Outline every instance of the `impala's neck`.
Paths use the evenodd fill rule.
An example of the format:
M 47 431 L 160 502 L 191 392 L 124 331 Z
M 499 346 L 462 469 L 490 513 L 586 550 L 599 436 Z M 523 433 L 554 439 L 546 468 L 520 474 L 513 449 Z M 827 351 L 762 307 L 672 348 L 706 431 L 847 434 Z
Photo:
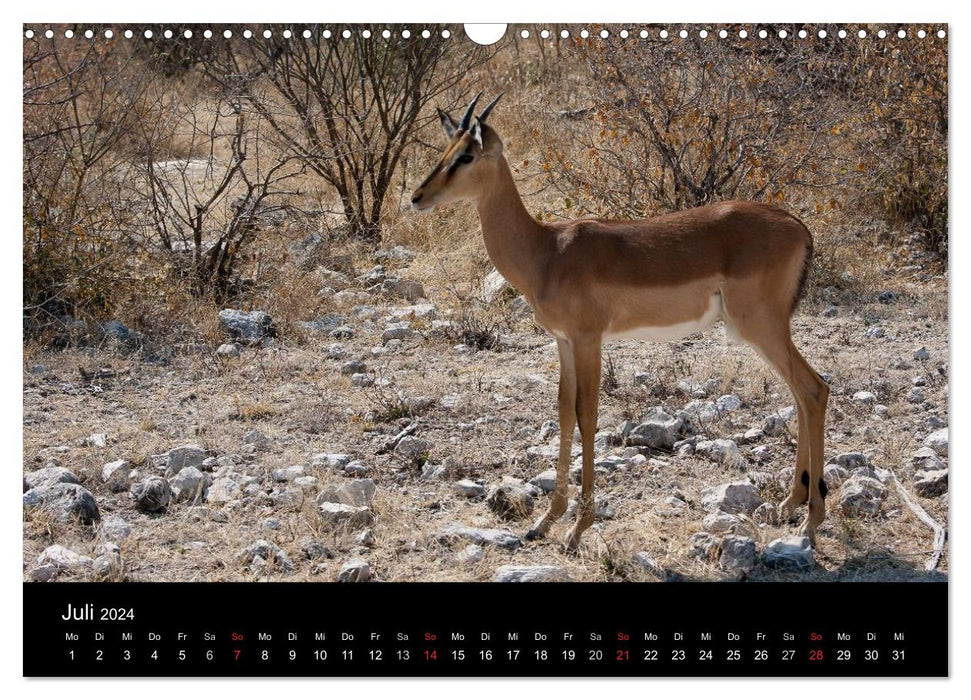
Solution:
M 529 214 L 520 197 L 507 162 L 503 155 L 499 157 L 498 175 L 490 187 L 475 201 L 488 254 L 495 267 L 511 284 L 529 297 L 533 297 L 541 282 L 540 276 L 544 261 L 552 243 L 550 232 Z

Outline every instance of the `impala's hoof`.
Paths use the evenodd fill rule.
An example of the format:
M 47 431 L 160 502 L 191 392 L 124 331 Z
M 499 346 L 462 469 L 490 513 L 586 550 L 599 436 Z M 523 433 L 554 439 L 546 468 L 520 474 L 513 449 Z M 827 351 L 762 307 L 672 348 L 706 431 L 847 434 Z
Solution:
M 542 533 L 536 528 L 531 529 L 525 534 L 524 539 L 527 541 L 534 541 L 539 539 L 543 537 L 543 533 Z

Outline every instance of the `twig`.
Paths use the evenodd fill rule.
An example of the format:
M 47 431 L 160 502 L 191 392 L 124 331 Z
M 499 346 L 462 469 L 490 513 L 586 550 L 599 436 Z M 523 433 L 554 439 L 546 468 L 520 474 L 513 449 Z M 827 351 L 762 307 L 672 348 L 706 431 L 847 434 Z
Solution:
M 926 571 L 934 571 L 937 567 L 940 559 L 944 552 L 944 546 L 947 539 L 947 530 L 935 520 L 912 498 L 897 478 L 895 473 L 890 469 L 895 487 L 901 498 L 918 519 L 934 531 L 933 549 L 930 558 L 925 562 L 924 567 Z

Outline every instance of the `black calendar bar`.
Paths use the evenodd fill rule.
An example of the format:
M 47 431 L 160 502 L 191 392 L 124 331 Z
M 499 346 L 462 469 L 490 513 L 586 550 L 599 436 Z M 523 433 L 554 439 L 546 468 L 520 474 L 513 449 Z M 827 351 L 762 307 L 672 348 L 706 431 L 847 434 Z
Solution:
M 384 584 L 288 583 L 134 583 L 128 584 L 24 583 L 24 676 L 621 676 L 644 677 L 701 676 L 946 676 L 948 672 L 948 605 L 946 583 L 757 583 L 587 584 L 389 583 Z

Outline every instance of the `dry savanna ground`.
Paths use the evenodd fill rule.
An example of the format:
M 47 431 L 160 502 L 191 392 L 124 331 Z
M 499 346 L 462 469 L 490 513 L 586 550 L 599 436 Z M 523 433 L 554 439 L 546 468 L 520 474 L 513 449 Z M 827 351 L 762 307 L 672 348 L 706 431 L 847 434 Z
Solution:
M 728 340 L 721 325 L 677 343 L 619 342 L 606 346 L 596 484 L 600 515 L 575 556 L 562 551 L 567 519 L 548 538 L 511 549 L 440 535 L 454 525 L 504 530 L 520 537 L 548 504 L 549 495 L 536 488 L 532 514 L 495 512 L 480 494 L 508 480 L 529 481 L 551 467 L 557 439 L 546 423 L 555 418 L 557 363 L 555 346 L 510 292 L 489 304 L 465 302 L 464 317 L 433 278 L 436 266 L 424 256 L 383 261 L 387 275 L 424 280 L 427 304 L 360 292 L 347 292 L 320 330 L 239 346 L 239 357 L 217 356 L 218 330 L 210 347 L 158 361 L 111 346 L 56 351 L 27 348 L 24 367 L 24 474 L 51 464 L 67 468 L 96 499 L 102 522 L 91 527 L 56 521 L 43 509 L 24 509 L 24 568 L 29 578 L 45 548 L 57 544 L 93 560 L 113 541 L 120 556 L 110 568 L 69 567 L 59 573 L 60 580 L 107 578 L 143 581 L 228 580 L 334 580 L 346 562 L 365 562 L 372 581 L 492 580 L 500 566 L 553 566 L 541 576 L 593 581 L 694 579 L 927 580 L 947 571 L 946 555 L 933 575 L 923 570 L 934 535 L 901 499 L 889 471 L 933 519 L 947 524 L 948 495 L 916 495 L 914 454 L 928 435 L 948 423 L 946 279 L 915 249 L 890 250 L 875 244 L 873 257 L 888 265 L 861 265 L 828 287 L 815 286 L 793 318 L 795 341 L 832 386 L 826 431 L 828 460 L 844 453 L 863 453 L 866 465 L 851 460 L 830 488 L 829 511 L 810 572 L 776 571 L 757 564 L 743 572 L 720 565 L 718 543 L 727 532 L 753 539 L 760 554 L 769 542 L 794 532 L 797 525 L 742 515 L 721 524 L 705 521 L 704 489 L 729 482 L 750 481 L 768 503 L 777 504 L 785 495 L 795 458 L 795 420 L 774 435 L 742 436 L 793 403 L 785 386 L 751 350 Z M 103 464 L 127 459 L 138 480 L 164 474 L 166 451 L 187 444 L 199 445 L 209 458 L 199 469 L 209 478 L 232 473 L 242 491 L 172 503 L 157 512 L 143 512 L 127 491 L 113 492 L 102 480 Z M 616 426 L 656 408 L 695 411 L 695 439 L 735 439 L 743 459 L 720 463 L 710 456 L 624 445 Z M 318 493 L 365 477 L 377 486 L 365 517 L 331 524 L 318 513 Z M 842 512 L 839 481 L 860 468 L 885 485 L 870 514 Z M 496 326 L 500 348 L 479 350 L 459 342 L 461 333 Z M 410 320 L 410 333 L 403 340 L 382 340 L 391 323 Z M 322 454 L 348 454 L 352 473 L 335 468 Z M 390 440 L 407 427 L 410 450 L 386 449 Z M 705 414 L 705 403 L 727 395 L 725 410 Z M 715 550 L 693 534 L 714 529 Z M 272 545 L 242 553 L 260 539 Z M 362 274 L 374 261 L 357 261 Z

